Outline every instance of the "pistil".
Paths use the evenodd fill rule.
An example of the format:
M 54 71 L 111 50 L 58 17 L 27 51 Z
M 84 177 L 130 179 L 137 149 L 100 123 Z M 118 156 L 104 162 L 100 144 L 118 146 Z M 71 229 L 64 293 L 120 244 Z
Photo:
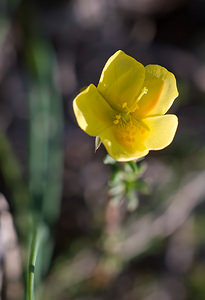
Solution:
M 134 112 L 135 110 L 139 108 L 139 107 L 138 103 L 141 98 L 146 94 L 147 94 L 148 90 L 148 88 L 144 87 L 141 91 L 141 92 L 137 98 L 134 106 L 131 110 L 130 112 Z

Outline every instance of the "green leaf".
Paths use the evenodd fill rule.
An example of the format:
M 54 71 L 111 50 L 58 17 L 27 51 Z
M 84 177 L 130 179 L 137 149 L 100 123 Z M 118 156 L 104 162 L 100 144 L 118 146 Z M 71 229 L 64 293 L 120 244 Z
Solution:
M 129 212 L 130 210 L 130 212 L 135 210 L 138 206 L 139 202 L 137 194 L 135 190 L 130 191 L 127 195 L 127 208 Z
M 105 157 L 103 162 L 105 163 L 103 164 L 109 164 L 113 165 L 117 163 L 116 160 L 113 159 L 110 155 L 106 155 L 106 157 Z

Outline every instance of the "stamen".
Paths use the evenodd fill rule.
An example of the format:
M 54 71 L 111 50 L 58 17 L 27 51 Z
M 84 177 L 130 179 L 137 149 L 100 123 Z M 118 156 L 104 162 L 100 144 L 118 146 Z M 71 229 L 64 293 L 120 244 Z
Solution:
M 115 116 L 116 119 L 112 122 L 116 125 L 118 124 L 120 119 L 121 119 L 121 115 L 120 114 L 118 114 L 116 115 Z
M 125 109 L 127 106 L 127 102 L 125 102 L 122 104 L 122 108 Z

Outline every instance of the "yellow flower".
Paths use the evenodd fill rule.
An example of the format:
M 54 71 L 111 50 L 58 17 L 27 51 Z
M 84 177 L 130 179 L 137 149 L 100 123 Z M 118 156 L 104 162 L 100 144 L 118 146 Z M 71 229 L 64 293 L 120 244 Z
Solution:
M 145 67 L 140 63 L 120 50 L 113 54 L 108 60 L 104 67 L 97 88 L 92 83 L 76 97 L 73 102 L 74 112 L 78 123 L 82 130 L 92 136 L 99 136 L 102 142 L 111 156 L 118 161 L 124 161 L 135 160 L 148 154 L 149 150 L 159 150 L 164 148 L 172 142 L 178 125 L 178 120 L 176 116 L 171 114 L 163 115 L 168 111 L 174 100 L 178 95 L 176 81 L 174 75 L 159 65 L 148 65 Z

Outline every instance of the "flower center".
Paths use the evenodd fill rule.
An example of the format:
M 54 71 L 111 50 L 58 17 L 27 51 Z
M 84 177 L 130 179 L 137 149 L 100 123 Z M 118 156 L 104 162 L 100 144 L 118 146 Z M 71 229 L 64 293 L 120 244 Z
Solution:
M 141 91 L 134 104 L 132 107 L 128 107 L 128 103 L 123 101 L 122 106 L 122 111 L 117 113 L 114 117 L 113 124 L 116 125 L 115 128 L 114 132 L 117 139 L 120 143 L 129 148 L 130 151 L 132 151 L 136 145 L 137 144 L 138 144 L 138 148 L 142 151 L 144 150 L 144 144 L 143 142 L 147 135 L 149 131 L 149 129 L 140 119 L 136 118 L 135 114 L 134 113 L 138 107 L 138 103 L 141 98 L 146 94 L 147 94 L 148 90 L 145 86 Z
M 131 118 L 131 116 L 129 112 L 122 112 L 115 115 L 115 117 L 114 122 L 113 120 L 114 125 L 120 125 L 124 127 L 130 120 Z
M 122 107 L 122 109 L 123 111 L 115 115 L 115 117 L 114 122 L 113 120 L 114 125 L 124 125 L 130 121 L 132 113 L 136 111 L 136 108 L 137 110 L 139 106 L 138 105 L 139 100 L 148 92 L 148 88 L 144 87 L 139 95 L 136 99 L 136 100 L 134 104 L 131 108 L 128 108 L 128 106 L 127 102 L 123 102 Z

